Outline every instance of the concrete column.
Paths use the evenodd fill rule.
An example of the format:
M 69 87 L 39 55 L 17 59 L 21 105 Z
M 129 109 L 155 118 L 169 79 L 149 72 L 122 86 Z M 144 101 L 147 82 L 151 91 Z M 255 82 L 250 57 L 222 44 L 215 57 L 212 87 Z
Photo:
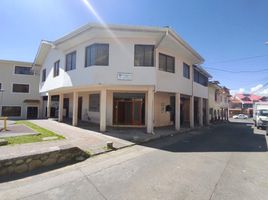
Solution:
M 190 114 L 189 113 L 190 118 L 190 128 L 194 128 L 194 96 L 190 96 L 190 110 L 189 108 Z
M 107 96 L 107 91 L 106 89 L 102 89 L 101 91 L 100 98 L 100 131 L 105 132 L 106 130 L 106 112 Z
M 175 111 L 175 121 L 176 119 L 175 123 L 175 127 L 178 132 L 180 129 L 180 93 L 176 93 L 176 95 L 175 102 L 176 100 L 175 106 L 176 110 Z
M 72 124 L 73 126 L 77 126 L 78 122 L 78 92 L 73 92 L 73 109 Z
M 58 120 L 59 122 L 63 121 L 63 104 L 64 94 L 59 94 L 59 107 Z
M 47 103 L 47 118 L 50 118 L 51 104 L 51 96 L 52 95 L 48 94 Z
M 147 95 L 147 133 L 153 133 L 154 125 L 154 93 L 153 89 L 149 89 Z
M 198 101 L 198 110 L 199 124 L 201 126 L 203 126 L 203 98 L 199 98 Z
M 209 103 L 207 98 L 206 101 L 206 125 L 209 125 L 210 121 L 209 116 L 210 116 L 209 111 Z

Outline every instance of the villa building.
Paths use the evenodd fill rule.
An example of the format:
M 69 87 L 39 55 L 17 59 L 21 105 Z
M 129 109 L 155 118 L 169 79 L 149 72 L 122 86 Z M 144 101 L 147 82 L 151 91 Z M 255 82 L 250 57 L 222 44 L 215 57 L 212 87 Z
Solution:
M 182 126 L 195 127 L 208 123 L 209 118 L 208 105 L 208 80 L 211 76 L 200 66 L 204 62 L 203 58 L 170 28 L 162 28 L 127 26 L 104 26 L 97 24 L 91 24 L 82 27 L 53 42 L 42 41 L 33 64 L 35 70 L 40 72 L 40 83 L 39 90 L 42 97 L 42 107 L 44 111 L 41 117 L 57 117 L 61 122 L 66 118 L 72 120 L 72 124 L 76 126 L 80 120 L 98 123 L 101 131 L 105 131 L 107 126 L 147 127 L 147 132 L 152 134 L 154 127 L 174 125 L 177 130 Z
M 0 60 L 0 110 L 1 116 L 5 116 L 9 117 L 13 119 L 32 119 L 41 117 L 41 105 L 40 107 L 41 100 L 39 92 L 39 74 L 32 70 L 32 63 L 15 61 Z
M 210 116 L 209 120 L 212 122 L 220 120 L 228 120 L 228 112 L 230 93 L 228 88 L 220 86 L 218 81 L 210 81 L 209 84 L 208 89 L 209 87 L 209 110 Z

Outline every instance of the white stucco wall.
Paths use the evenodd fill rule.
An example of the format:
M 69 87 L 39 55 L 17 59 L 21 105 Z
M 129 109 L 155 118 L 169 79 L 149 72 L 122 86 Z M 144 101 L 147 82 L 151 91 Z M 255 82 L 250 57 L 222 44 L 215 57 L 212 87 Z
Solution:
M 38 104 L 28 104 L 24 103 L 24 100 L 29 99 L 39 100 L 41 99 L 39 93 L 38 87 L 39 81 L 39 75 L 37 74 L 33 75 L 29 75 L 15 74 L 15 65 L 20 66 L 31 67 L 32 63 L 25 62 L 9 61 L 0 61 L 0 82 L 4 91 L 3 94 L 3 100 L 1 97 L 2 94 L 0 93 L 0 107 L 2 106 L 1 105 L 6 106 L 20 106 L 21 108 L 21 116 L 19 117 L 11 117 L 9 118 L 18 119 L 25 119 L 27 116 L 27 106 L 34 106 L 38 107 L 38 114 L 40 114 L 40 105 Z M 14 84 L 29 84 L 29 93 L 13 93 L 12 90 L 12 85 Z M 0 112 L 1 114 L 1 109 Z

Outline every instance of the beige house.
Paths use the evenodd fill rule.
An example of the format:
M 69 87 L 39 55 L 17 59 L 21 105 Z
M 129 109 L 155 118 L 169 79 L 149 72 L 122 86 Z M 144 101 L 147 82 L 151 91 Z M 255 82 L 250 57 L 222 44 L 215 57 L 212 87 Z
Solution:
M 210 116 L 209 114 L 209 119 L 211 122 L 221 120 L 228 120 L 228 111 L 230 94 L 228 89 L 225 87 L 220 86 L 218 81 L 210 81 L 208 86 L 209 92 L 209 110 Z
M 32 70 L 32 63 L 25 62 L 15 61 L 0 60 L 0 110 L 1 116 L 7 116 L 12 119 L 31 119 L 41 117 L 40 110 L 41 110 L 40 103 L 40 97 L 38 83 L 39 85 L 39 74 Z
M 104 27 L 98 24 L 88 24 L 53 42 L 42 41 L 34 62 L 35 69 L 40 71 L 40 81 L 39 90 L 43 98 L 43 112 L 42 117 L 57 117 L 59 121 L 70 119 L 75 127 L 80 120 L 99 124 L 101 131 L 106 131 L 106 126 L 147 127 L 147 133 L 153 132 L 154 127 L 167 126 L 173 126 L 178 130 L 183 126 L 191 127 L 200 126 L 208 122 L 208 80 L 210 76 L 200 65 L 205 60 L 170 28 L 141 27 L 133 26 L 119 26 L 115 25 Z

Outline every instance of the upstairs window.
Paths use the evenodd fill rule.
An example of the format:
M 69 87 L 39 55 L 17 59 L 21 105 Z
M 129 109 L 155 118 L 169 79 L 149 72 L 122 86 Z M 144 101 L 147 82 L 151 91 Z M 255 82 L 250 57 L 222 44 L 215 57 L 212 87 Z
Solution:
M 46 69 L 43 69 L 42 72 L 42 82 L 45 82 L 46 80 Z
M 195 69 L 194 70 L 194 82 L 198 83 L 204 86 L 208 86 L 208 77 L 204 75 Z
M 134 54 L 134 66 L 154 66 L 154 45 L 135 45 Z
M 13 90 L 11 90 L 15 93 L 29 93 L 29 85 L 27 84 L 13 84 Z
M 30 67 L 19 66 L 15 66 L 15 74 L 29 75 L 33 75 L 34 74 L 32 68 Z
M 168 72 L 175 73 L 175 59 L 174 57 L 163 54 L 160 53 L 159 56 L 159 70 Z
M 86 48 L 86 52 L 85 67 L 96 65 L 97 66 L 108 66 L 109 64 L 109 44 L 93 44 L 87 47 Z
M 184 63 L 183 64 L 183 76 L 188 79 L 190 79 L 190 66 L 188 64 Z
M 53 75 L 54 77 L 59 76 L 59 70 L 60 66 L 59 68 L 60 60 L 56 61 L 54 64 Z
M 72 52 L 66 55 L 66 64 L 65 71 L 68 71 L 76 69 L 76 51 Z

